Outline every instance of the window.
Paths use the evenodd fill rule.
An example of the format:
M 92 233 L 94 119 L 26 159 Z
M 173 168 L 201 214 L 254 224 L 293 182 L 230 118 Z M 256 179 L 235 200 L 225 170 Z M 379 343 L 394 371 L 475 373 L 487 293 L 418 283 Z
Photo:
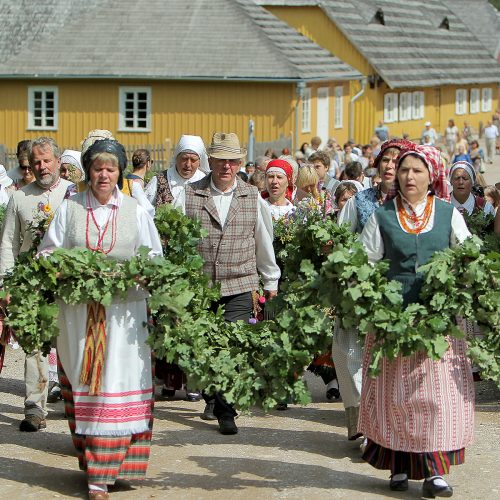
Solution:
M 119 96 L 119 131 L 137 131 L 139 132 L 150 131 L 151 97 L 151 87 L 120 87 Z
M 343 128 L 343 86 L 336 86 L 334 93 L 334 128 Z
M 408 92 L 404 92 L 399 95 L 399 121 L 406 121 L 411 120 L 412 116 L 412 94 Z
M 398 121 L 398 94 L 394 93 L 388 93 L 384 95 L 384 122 L 389 123 Z
M 481 110 L 484 112 L 488 112 L 492 110 L 492 89 L 490 88 L 483 88 L 482 91 Z
M 58 124 L 58 87 L 28 87 L 28 129 L 39 130 L 57 130 Z
M 480 90 L 476 88 L 472 88 L 470 91 L 470 99 L 469 108 L 470 114 L 478 113 L 479 112 L 479 108 Z
M 417 120 L 424 118 L 424 95 L 425 95 L 423 91 L 416 91 L 412 93 L 412 119 Z
M 467 90 L 465 89 L 457 89 L 456 92 L 456 109 L 455 113 L 458 115 L 462 115 L 467 113 Z
M 303 92 L 302 101 L 302 133 L 311 132 L 311 88 L 305 88 Z

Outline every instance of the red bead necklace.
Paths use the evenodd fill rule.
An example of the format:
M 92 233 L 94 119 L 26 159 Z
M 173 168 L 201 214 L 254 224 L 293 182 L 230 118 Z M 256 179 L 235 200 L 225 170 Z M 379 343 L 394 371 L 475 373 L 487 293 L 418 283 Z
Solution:
M 95 218 L 93 209 L 90 206 L 89 194 L 87 192 L 87 208 L 86 231 L 86 245 L 88 249 L 97 252 L 101 252 L 108 255 L 114 247 L 116 242 L 116 229 L 117 207 L 113 206 L 105 226 L 102 231 Z M 97 247 L 92 247 L 90 243 L 90 237 L 89 232 L 90 222 L 91 218 L 98 232 Z M 110 222 L 111 219 L 111 227 L 112 233 L 110 245 L 106 251 L 103 247 L 103 241 L 108 229 Z

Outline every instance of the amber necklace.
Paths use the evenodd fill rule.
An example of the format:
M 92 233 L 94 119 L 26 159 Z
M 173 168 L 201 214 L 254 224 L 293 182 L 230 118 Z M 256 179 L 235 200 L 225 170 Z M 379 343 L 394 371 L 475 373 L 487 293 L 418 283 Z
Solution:
M 426 227 L 430 219 L 432 213 L 433 197 L 432 195 L 427 195 L 427 201 L 423 212 L 419 217 L 410 205 L 409 207 L 410 212 L 409 214 L 403 205 L 402 196 L 398 196 L 396 200 L 399 219 L 402 227 L 407 233 L 418 234 Z

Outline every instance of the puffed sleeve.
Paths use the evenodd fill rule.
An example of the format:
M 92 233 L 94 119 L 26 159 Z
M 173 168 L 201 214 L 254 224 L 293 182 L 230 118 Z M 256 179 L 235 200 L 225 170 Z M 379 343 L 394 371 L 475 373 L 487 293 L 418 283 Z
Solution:
M 162 255 L 162 248 L 160 238 L 152 217 L 147 212 L 142 206 L 138 205 L 137 210 L 138 237 L 135 250 L 137 252 L 142 245 L 151 249 L 149 253 L 150 257 Z
M 382 259 L 384 254 L 384 246 L 378 222 L 378 221 L 374 212 L 369 218 L 365 225 L 360 237 L 360 240 L 364 246 L 367 253 L 369 261 L 373 263 Z
M 452 216 L 451 221 L 451 225 L 450 246 L 454 247 L 463 242 L 467 238 L 471 236 L 464 219 L 461 213 L 455 208 L 453 208 Z

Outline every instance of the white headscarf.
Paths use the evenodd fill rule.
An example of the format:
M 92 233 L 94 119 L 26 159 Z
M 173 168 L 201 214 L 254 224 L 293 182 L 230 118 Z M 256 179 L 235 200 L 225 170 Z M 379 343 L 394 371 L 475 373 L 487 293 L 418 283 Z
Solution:
M 200 159 L 200 166 L 199 168 L 203 173 L 208 174 L 210 170 L 208 162 L 208 156 L 202 138 L 198 136 L 188 135 L 182 135 L 180 139 L 175 148 L 170 166 L 175 168 L 176 159 L 178 155 L 184 152 L 192 152 L 198 155 Z
M 81 159 L 82 153 L 76 150 L 72 150 L 66 149 L 62 154 L 60 160 L 61 164 L 65 163 L 70 164 L 74 166 L 80 170 L 82 174 L 82 180 L 85 180 L 85 173 L 81 163 Z
M 344 181 L 340 181 L 338 185 L 336 186 L 335 190 L 332 194 L 334 197 L 336 191 L 340 186 L 344 184 L 349 184 L 347 183 L 354 185 L 354 186 L 357 190 L 357 192 L 363 191 L 365 188 L 359 181 L 353 180 L 342 180 Z

